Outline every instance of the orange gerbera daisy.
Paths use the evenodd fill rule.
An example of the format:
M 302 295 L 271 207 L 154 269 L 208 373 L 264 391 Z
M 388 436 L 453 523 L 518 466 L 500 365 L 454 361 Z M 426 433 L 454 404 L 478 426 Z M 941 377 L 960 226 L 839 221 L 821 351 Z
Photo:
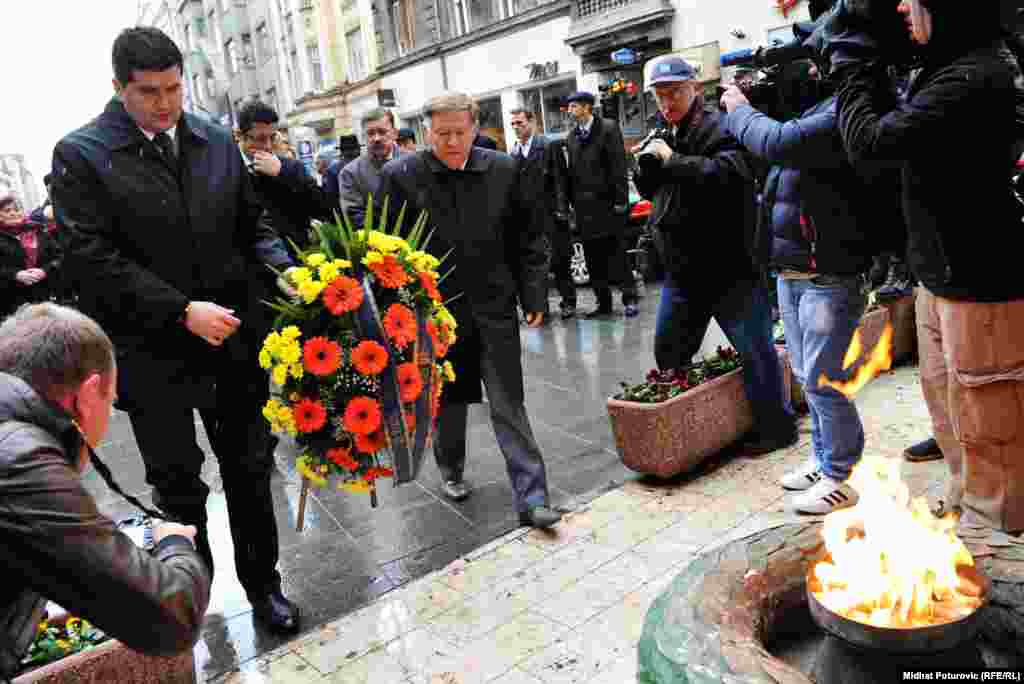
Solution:
M 371 270 L 382 285 L 389 288 L 398 288 L 410 282 L 410 278 L 402 265 L 394 255 L 386 254 L 381 261 L 369 265 Z
M 311 373 L 318 376 L 327 376 L 334 372 L 340 367 L 342 358 L 342 349 L 339 344 L 323 337 L 315 337 L 308 340 L 303 346 L 305 368 Z
M 345 429 L 350 432 L 357 435 L 366 435 L 372 433 L 380 427 L 382 417 L 379 405 L 375 400 L 368 397 L 356 397 L 351 400 L 346 407 L 343 420 Z
M 326 452 L 326 457 L 332 462 L 350 472 L 357 470 L 360 464 L 351 455 L 350 449 L 338 447 L 330 449 Z
M 408 407 L 404 410 L 404 414 L 406 429 L 409 434 L 414 433 L 416 428 L 416 415 L 414 407 Z
M 403 349 L 411 342 L 415 342 L 417 335 L 417 329 L 415 315 L 409 308 L 401 304 L 395 303 L 390 306 L 385 315 L 383 323 L 387 334 L 397 348 Z
M 324 288 L 322 295 L 325 306 L 330 312 L 336 315 L 358 309 L 362 302 L 364 297 L 363 289 L 358 281 L 348 276 L 339 276 Z
M 373 454 L 383 449 L 387 446 L 387 441 L 383 431 L 379 430 L 369 434 L 356 436 L 356 448 L 363 453 Z
M 303 398 L 293 406 L 293 414 L 295 421 L 296 427 L 299 432 L 309 433 L 314 432 L 323 427 L 326 422 L 327 414 L 323 404 L 308 398 Z
M 362 478 L 367 482 L 372 482 L 381 477 L 392 477 L 394 473 L 392 468 L 388 467 L 370 467 Z
M 417 367 L 414 363 L 408 362 L 399 365 L 397 369 L 397 377 L 401 402 L 408 403 L 415 401 L 419 396 L 422 390 L 423 385 L 421 376 Z
M 435 345 L 435 354 L 438 358 L 442 358 L 446 356 L 451 344 L 451 338 L 448 326 L 442 323 L 438 326 L 437 331 Z
M 441 301 L 441 295 L 437 287 L 436 277 L 431 272 L 420 272 L 419 275 L 420 284 L 424 289 L 432 300 L 439 302 Z
M 351 362 L 356 371 L 363 375 L 378 375 L 386 368 L 389 356 L 385 347 L 377 342 L 370 340 L 364 340 L 355 347 L 351 354 Z

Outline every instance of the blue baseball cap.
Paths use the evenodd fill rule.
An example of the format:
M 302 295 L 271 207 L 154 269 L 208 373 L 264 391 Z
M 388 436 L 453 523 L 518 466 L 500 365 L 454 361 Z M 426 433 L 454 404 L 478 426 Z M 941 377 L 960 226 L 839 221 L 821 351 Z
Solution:
M 566 104 L 574 102 L 580 102 L 592 105 L 594 105 L 596 101 L 595 97 L 592 93 L 584 91 L 578 91 L 566 98 Z
M 646 88 L 651 88 L 657 85 L 686 82 L 698 79 L 698 69 L 679 55 L 670 54 L 657 57 L 651 60 L 645 65 L 646 83 Z

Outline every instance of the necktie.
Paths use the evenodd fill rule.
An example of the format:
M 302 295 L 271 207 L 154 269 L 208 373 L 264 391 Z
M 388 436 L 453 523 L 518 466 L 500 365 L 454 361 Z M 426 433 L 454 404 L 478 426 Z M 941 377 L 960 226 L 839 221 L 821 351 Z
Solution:
M 173 169 L 177 170 L 177 162 L 174 147 L 174 143 L 169 134 L 165 132 L 161 132 L 154 137 L 154 141 L 164 157 Z

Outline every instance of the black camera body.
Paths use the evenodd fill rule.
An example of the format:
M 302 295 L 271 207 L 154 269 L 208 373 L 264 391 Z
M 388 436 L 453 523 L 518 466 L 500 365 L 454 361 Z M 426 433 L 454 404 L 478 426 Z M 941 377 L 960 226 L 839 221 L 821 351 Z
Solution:
M 653 153 L 644 151 L 643 148 L 647 146 L 651 141 L 658 139 L 665 141 L 671 147 L 674 141 L 674 137 L 671 129 L 666 126 L 664 120 L 659 116 L 656 127 L 649 132 L 638 144 L 641 151 L 637 154 L 637 164 L 643 167 L 650 167 L 660 165 L 660 159 Z
M 153 531 L 153 518 L 143 515 L 139 515 L 118 521 L 116 525 L 119 530 L 127 536 L 140 548 L 148 552 L 152 552 L 155 547 Z

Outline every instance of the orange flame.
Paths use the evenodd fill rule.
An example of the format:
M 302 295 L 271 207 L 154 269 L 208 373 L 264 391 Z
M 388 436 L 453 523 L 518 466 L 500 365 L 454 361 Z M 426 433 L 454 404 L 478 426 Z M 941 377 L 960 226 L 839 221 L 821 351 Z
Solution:
M 831 380 L 824 373 L 819 376 L 818 383 L 819 387 L 829 386 L 848 397 L 852 397 L 881 372 L 890 370 L 892 366 L 892 349 L 893 327 L 891 323 L 887 321 L 878 342 L 855 373 L 853 378 L 848 381 Z M 862 354 L 862 344 L 859 328 L 854 334 L 843 361 L 843 370 L 847 370 L 855 364 Z

